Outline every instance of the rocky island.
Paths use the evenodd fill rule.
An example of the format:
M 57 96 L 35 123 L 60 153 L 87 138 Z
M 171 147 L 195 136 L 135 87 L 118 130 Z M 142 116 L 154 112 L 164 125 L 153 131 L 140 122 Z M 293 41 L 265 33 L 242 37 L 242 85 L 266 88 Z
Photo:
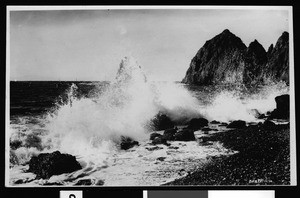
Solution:
M 199 50 L 191 61 L 190 65 L 182 82 L 187 84 L 200 85 L 205 85 L 231 83 L 237 83 L 249 85 L 259 83 L 267 83 L 271 81 L 283 81 L 289 84 L 289 36 L 288 32 L 283 32 L 279 38 L 274 48 L 272 43 L 267 52 L 257 40 L 250 43 L 248 47 L 244 44 L 242 40 L 227 29 L 225 29 L 222 33 L 207 41 Z

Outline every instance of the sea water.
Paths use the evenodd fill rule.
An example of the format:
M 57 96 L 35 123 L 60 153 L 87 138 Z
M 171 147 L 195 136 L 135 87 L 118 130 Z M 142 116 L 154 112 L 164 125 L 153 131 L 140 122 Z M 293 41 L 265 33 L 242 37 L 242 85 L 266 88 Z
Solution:
M 193 118 L 203 117 L 211 121 L 229 122 L 235 120 L 244 120 L 248 122 L 259 122 L 255 114 L 271 111 L 276 107 L 275 97 L 289 92 L 289 87 L 282 83 L 277 83 L 247 87 L 241 85 L 197 86 L 190 86 L 175 82 L 153 82 L 146 77 L 138 63 L 132 58 L 124 58 L 121 63 L 114 81 L 108 82 L 58 82 L 50 81 L 10 82 L 10 129 L 8 133 L 10 141 L 10 162 L 9 179 L 11 186 L 18 180 L 29 181 L 22 184 L 32 186 L 52 183 L 66 185 L 72 185 L 81 179 L 91 179 L 95 185 L 99 181 L 104 181 L 104 185 L 113 186 L 128 186 L 159 185 L 183 176 L 207 163 L 210 156 L 230 155 L 236 152 L 225 148 L 218 142 L 205 146 L 200 146 L 196 141 L 188 142 L 173 141 L 170 146 L 160 145 L 154 150 L 149 140 L 149 136 L 153 129 L 151 120 L 159 113 L 165 114 L 174 122 L 182 124 Z M 72 173 L 53 176 L 47 180 L 35 180 L 35 175 L 26 171 L 30 158 L 36 154 L 57 151 L 75 156 L 84 169 Z M 120 149 L 119 144 L 123 135 L 139 141 L 140 145 L 125 151 Z M 211 124 L 210 127 L 220 129 Z

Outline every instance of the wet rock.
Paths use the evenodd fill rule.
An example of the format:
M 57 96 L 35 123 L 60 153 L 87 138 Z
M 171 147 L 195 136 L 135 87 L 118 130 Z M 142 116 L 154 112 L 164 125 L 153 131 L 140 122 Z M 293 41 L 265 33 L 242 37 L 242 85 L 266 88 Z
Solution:
M 171 120 L 167 115 L 160 113 L 159 113 L 152 121 L 154 129 L 155 130 L 162 130 L 169 129 L 174 127 L 174 122 L 172 121 Z
M 213 124 L 220 124 L 220 122 L 215 120 L 214 120 L 209 123 Z
M 288 119 L 289 117 L 289 108 L 290 104 L 289 101 L 289 96 L 290 95 L 286 94 L 284 95 L 283 95 L 275 97 L 276 104 L 276 108 L 273 112 L 272 111 L 270 116 L 271 118 L 280 119 Z
M 75 184 L 76 185 L 87 185 L 88 186 L 93 184 L 93 183 L 92 179 L 80 179 L 82 180 L 78 180 Z
M 264 127 L 273 127 L 277 125 L 273 122 L 269 120 L 266 120 L 263 124 Z
M 14 150 L 15 150 L 22 146 L 22 141 L 18 140 L 13 140 L 15 141 L 11 141 L 10 144 L 10 148 Z
M 219 123 L 219 126 L 228 126 L 228 124 L 224 122 L 223 121 L 220 125 Z
M 267 118 L 266 117 L 266 115 L 265 114 L 261 114 L 256 118 L 261 119 Z
M 194 118 L 190 120 L 188 124 L 188 128 L 187 126 L 188 129 L 196 130 L 200 129 L 205 126 L 208 126 L 208 120 L 204 118 Z
M 158 157 L 157 160 L 162 161 L 163 161 L 167 158 L 165 157 Z
M 167 148 L 172 149 L 179 149 L 179 147 L 175 146 L 170 146 Z
M 174 136 L 177 131 L 176 129 L 167 129 L 166 131 L 165 129 L 163 136 L 166 140 L 170 140 L 170 141 L 174 140 Z
M 232 128 L 241 129 L 246 127 L 246 122 L 242 120 L 237 120 L 232 122 L 226 127 L 228 128 Z
M 60 186 L 64 184 L 57 182 L 56 182 L 47 182 L 42 185 L 44 186 Z
M 103 180 L 99 180 L 97 181 L 96 181 L 95 185 L 103 186 L 104 185 L 104 181 Z
M 194 131 L 189 129 L 185 129 L 181 131 L 178 131 L 174 136 L 174 140 L 179 141 L 194 141 L 195 139 Z
M 207 127 L 203 128 L 201 130 L 206 132 L 211 131 L 212 131 L 212 129 Z
M 151 134 L 150 135 L 150 140 L 153 140 L 157 137 L 163 136 L 161 134 L 157 133 L 153 133 Z
M 22 184 L 26 182 L 22 179 L 19 179 L 15 181 L 14 180 L 14 184 Z
M 154 147 L 147 147 L 145 148 L 149 151 L 159 150 L 164 148 L 156 146 Z
M 251 109 L 250 112 L 253 116 L 254 115 L 255 118 L 257 118 L 261 115 L 259 111 L 256 109 Z
M 137 145 L 138 145 L 140 144 L 136 141 L 128 137 L 122 136 L 121 139 L 120 148 L 123 150 L 127 150 Z
M 198 145 L 203 145 L 207 143 L 210 139 L 210 135 L 205 134 L 201 134 L 203 135 L 197 136 L 197 142 L 200 144 Z
M 28 172 L 32 172 L 36 174 L 37 178 L 41 178 L 46 179 L 50 178 L 53 175 L 59 175 L 65 173 L 70 173 L 75 171 L 81 169 L 81 167 L 74 156 L 67 154 L 62 154 L 58 151 L 56 151 L 52 153 L 44 153 L 37 155 L 39 156 L 34 156 L 30 159 Z
M 167 140 L 162 136 L 158 136 L 160 137 L 156 137 L 152 142 L 152 144 L 156 145 L 159 144 L 165 144 L 166 145 L 167 144 Z

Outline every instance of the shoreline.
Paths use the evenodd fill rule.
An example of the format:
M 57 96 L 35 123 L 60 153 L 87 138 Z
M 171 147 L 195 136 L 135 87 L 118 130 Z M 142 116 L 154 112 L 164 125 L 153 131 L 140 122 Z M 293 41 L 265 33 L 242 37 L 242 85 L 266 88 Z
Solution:
M 225 148 L 239 151 L 236 154 L 228 156 L 210 157 L 210 161 L 202 167 L 195 170 L 191 173 L 184 177 L 173 181 L 162 184 L 162 186 L 201 185 L 290 185 L 290 165 L 289 124 L 282 124 L 269 126 L 266 124 L 259 124 L 255 125 L 251 125 L 243 129 L 235 129 L 225 132 L 212 134 L 208 140 L 221 142 Z

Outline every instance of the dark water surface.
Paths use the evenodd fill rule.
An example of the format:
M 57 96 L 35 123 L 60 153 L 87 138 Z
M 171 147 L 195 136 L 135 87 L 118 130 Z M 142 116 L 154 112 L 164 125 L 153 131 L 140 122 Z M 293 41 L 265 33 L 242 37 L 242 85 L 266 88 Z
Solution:
M 94 88 L 100 84 L 106 83 L 104 82 L 98 82 L 62 81 L 27 81 L 15 82 L 11 81 L 10 84 L 10 116 L 33 115 L 42 114 L 50 110 L 57 104 L 67 99 L 67 91 L 73 83 L 78 87 L 77 92 L 77 97 L 87 97 L 91 93 Z

